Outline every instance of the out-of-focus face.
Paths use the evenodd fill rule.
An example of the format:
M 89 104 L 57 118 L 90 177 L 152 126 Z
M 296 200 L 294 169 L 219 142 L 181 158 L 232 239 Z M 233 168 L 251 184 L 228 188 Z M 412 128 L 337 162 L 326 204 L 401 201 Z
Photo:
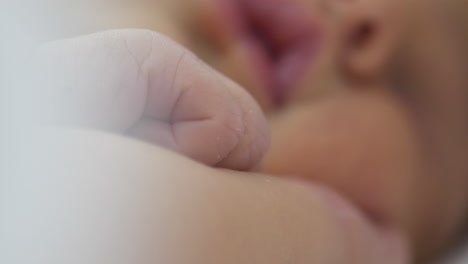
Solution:
M 153 3 L 156 9 L 141 8 L 140 13 L 141 25 L 163 32 L 185 45 L 214 67 L 240 83 L 253 94 L 270 118 L 273 136 L 272 146 L 265 160 L 264 172 L 290 177 L 298 177 L 327 184 L 342 192 L 380 224 L 399 227 L 407 231 L 421 255 L 445 247 L 458 231 L 466 214 L 468 178 L 468 102 L 467 81 L 463 80 L 465 65 L 460 56 L 461 49 L 453 41 L 443 22 L 449 18 L 433 2 L 382 0 L 160 0 Z

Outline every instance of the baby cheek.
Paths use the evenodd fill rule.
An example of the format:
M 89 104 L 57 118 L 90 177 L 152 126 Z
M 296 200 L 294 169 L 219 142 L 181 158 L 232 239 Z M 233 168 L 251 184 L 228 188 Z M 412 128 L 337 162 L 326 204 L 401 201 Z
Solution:
M 281 175 L 287 175 L 325 184 L 336 189 L 352 200 L 375 220 L 408 230 L 412 228 L 411 224 L 413 211 L 414 195 L 418 191 L 412 189 L 418 176 L 419 162 L 411 131 L 398 107 L 387 95 L 374 93 L 330 99 L 313 105 L 297 107 L 272 122 L 272 146 L 266 157 L 265 172 Z

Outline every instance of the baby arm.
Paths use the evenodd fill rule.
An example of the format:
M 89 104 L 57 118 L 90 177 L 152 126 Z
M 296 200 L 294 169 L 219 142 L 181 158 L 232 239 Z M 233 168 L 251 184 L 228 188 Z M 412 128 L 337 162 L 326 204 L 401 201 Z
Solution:
M 39 73 L 34 83 L 43 88 L 29 101 L 37 105 L 34 117 L 42 123 L 55 125 L 39 129 L 20 143 L 18 163 L 19 173 L 0 185 L 2 215 L 0 263 L 35 264 L 88 263 L 92 264 L 129 263 L 207 264 L 214 263 L 298 263 L 337 264 L 406 263 L 401 245 L 396 240 L 372 227 L 359 212 L 336 195 L 319 187 L 256 174 L 211 168 L 155 146 L 161 145 L 208 165 L 240 170 L 256 167 L 267 145 L 266 125 L 260 111 L 251 98 L 239 87 L 207 67 L 174 43 L 154 33 L 138 31 L 119 31 L 46 45 L 33 60 Z M 145 140 L 151 144 L 134 141 L 129 136 Z M 146 41 L 135 41 L 142 37 L 151 37 Z M 145 49 L 140 46 L 149 43 L 153 45 Z
M 398 240 L 373 228 L 358 211 L 353 209 L 336 195 L 319 187 L 262 175 L 210 168 L 158 147 L 123 137 L 87 130 L 65 129 L 44 130 L 22 144 L 24 153 L 18 161 L 21 165 L 20 175 L 10 179 L 7 185 L 0 185 L 2 216 L 0 228 L 0 263 L 45 264 L 81 263 L 96 264 L 217 264 L 221 263 L 270 264 L 406 264 Z

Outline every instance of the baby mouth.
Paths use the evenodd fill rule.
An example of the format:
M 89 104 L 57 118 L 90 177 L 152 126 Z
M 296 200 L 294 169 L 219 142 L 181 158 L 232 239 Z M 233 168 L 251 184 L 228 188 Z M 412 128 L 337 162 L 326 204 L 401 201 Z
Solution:
M 280 106 L 286 103 L 288 98 L 313 60 L 318 50 L 320 42 L 320 32 L 317 25 L 298 3 L 291 0 L 223 0 L 226 16 L 229 26 L 238 37 L 239 41 L 245 46 L 253 67 L 257 72 L 258 78 L 270 96 L 275 105 Z

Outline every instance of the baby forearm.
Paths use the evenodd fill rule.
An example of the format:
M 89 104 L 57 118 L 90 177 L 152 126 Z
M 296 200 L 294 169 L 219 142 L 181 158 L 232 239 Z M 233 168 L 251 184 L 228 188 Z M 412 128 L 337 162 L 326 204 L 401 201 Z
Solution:
M 255 174 L 224 171 L 203 166 L 166 150 L 129 139 L 99 132 L 53 129 L 37 133 L 35 139 L 24 141 L 21 163 L 25 166 L 19 178 L 12 178 L 4 200 L 6 206 L 1 213 L 5 222 L 2 238 L 5 252 L 0 254 L 2 263 L 48 264 L 75 263 L 103 264 L 128 263 L 188 263 L 196 264 L 225 263 L 318 263 L 349 263 L 358 264 L 377 263 L 377 253 L 391 254 L 390 263 L 401 263 L 373 231 L 367 229 L 359 216 L 349 212 L 336 213 L 331 205 L 315 189 L 303 184 Z

